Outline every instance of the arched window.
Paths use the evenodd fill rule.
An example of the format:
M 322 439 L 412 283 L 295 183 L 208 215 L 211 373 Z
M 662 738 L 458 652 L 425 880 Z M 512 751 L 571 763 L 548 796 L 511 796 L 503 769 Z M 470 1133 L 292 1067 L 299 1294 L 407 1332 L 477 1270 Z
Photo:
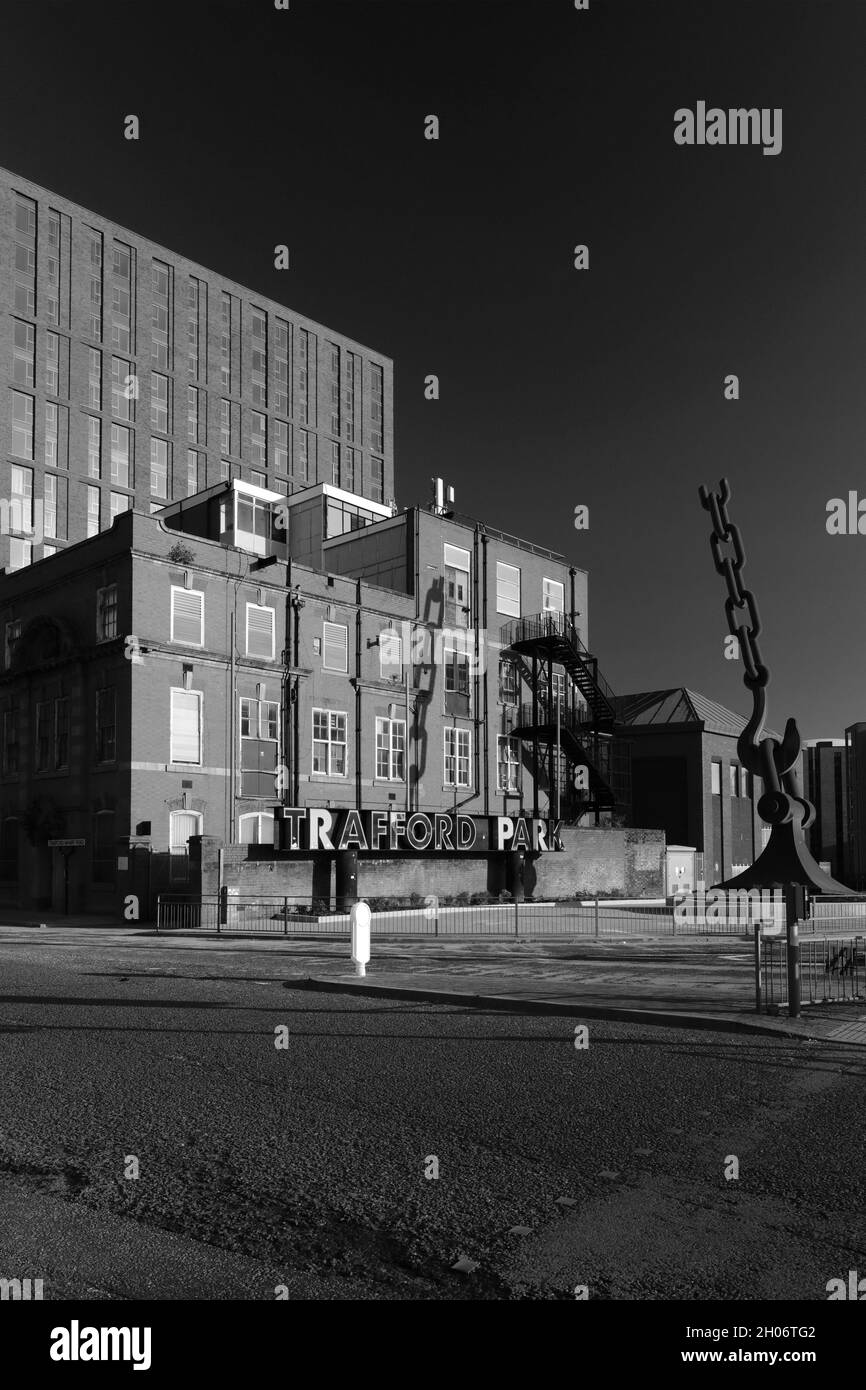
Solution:
M 187 811 L 175 811 L 170 814 L 170 881 L 187 881 L 189 877 L 189 854 L 188 843 L 190 836 L 202 835 L 202 813 Z
M 257 812 L 244 814 L 239 817 L 239 843 L 244 844 L 274 844 L 274 818 L 272 812 Z

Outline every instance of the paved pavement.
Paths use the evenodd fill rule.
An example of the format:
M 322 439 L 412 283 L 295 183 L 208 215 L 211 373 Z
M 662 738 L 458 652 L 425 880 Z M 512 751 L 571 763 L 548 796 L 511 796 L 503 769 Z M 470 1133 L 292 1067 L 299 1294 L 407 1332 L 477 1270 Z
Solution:
M 588 1016 L 652 1022 L 827 1039 L 866 1045 L 866 1002 L 806 1008 L 801 1020 L 755 1014 L 752 944 L 736 936 L 523 942 L 508 941 L 413 939 L 376 940 L 365 981 L 357 981 L 346 939 L 258 938 L 185 934 L 157 935 L 151 926 L 93 925 L 91 918 L 78 925 L 50 926 L 42 930 L 21 926 L 0 926 L 0 943 L 75 949 L 103 943 L 157 958 L 172 947 L 196 957 L 211 955 L 229 975 L 236 961 L 256 960 L 279 966 L 283 979 L 300 987 L 312 987 L 447 1002 L 506 1000 L 552 1012 L 578 1012 Z
M 3 1086 L 0 1090 L 0 1275 L 47 1279 L 46 1296 L 273 1299 L 282 1284 L 294 1299 L 565 1299 L 584 1283 L 593 1299 L 825 1299 L 827 1281 L 861 1267 L 866 1238 L 862 1137 L 866 1122 L 866 1060 L 846 1045 L 591 1021 L 587 1049 L 577 1049 L 571 1020 L 286 989 L 287 975 L 336 960 L 321 943 L 247 942 L 165 940 L 130 932 L 0 933 Z M 740 1166 L 737 1180 L 724 1176 L 733 1155 Z M 139 1177 L 126 1176 L 130 1155 L 139 1159 Z M 477 1266 L 465 1275 L 452 1267 L 463 1258 Z M 275 1047 L 276 1030 L 286 1028 L 286 1048 Z

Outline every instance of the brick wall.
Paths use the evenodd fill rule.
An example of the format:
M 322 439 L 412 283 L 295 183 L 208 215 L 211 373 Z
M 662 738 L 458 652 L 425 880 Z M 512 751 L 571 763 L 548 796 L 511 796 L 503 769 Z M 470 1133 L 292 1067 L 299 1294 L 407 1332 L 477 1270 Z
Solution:
M 663 897 L 665 840 L 663 832 L 599 827 L 563 831 L 566 853 L 547 853 L 526 864 L 525 881 L 527 891 L 538 897 L 563 897 L 576 893 Z M 373 858 L 359 857 L 358 885 L 361 896 L 454 895 L 459 892 L 500 892 L 505 886 L 504 861 L 498 856 L 460 856 L 458 864 L 452 856 Z M 273 859 L 254 857 L 267 851 L 231 845 L 222 849 L 222 885 L 239 891 L 240 896 L 329 897 L 334 886 L 332 865 L 326 857 Z M 202 877 L 202 892 L 214 893 L 218 890 L 219 869 L 218 842 L 204 836 L 206 869 Z

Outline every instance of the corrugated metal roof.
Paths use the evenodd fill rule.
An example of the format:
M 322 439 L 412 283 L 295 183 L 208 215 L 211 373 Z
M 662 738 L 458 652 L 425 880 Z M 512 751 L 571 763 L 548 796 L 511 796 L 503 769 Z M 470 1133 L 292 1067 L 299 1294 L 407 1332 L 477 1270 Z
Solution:
M 683 687 L 647 692 L 616 697 L 617 718 L 623 723 L 632 725 L 701 724 L 706 732 L 738 737 L 747 722 L 745 718 L 696 691 Z M 767 728 L 765 733 L 773 737 L 780 737 Z

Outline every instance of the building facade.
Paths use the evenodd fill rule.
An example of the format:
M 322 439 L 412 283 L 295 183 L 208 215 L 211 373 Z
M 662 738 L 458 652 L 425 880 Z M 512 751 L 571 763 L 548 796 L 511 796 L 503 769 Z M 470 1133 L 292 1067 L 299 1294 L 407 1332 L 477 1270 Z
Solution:
M 234 479 L 159 513 L 125 512 L 105 532 L 1 579 L 0 598 L 3 667 L 0 673 L 0 901 L 58 909 L 65 902 L 67 864 L 47 840 L 72 837 L 85 841 L 69 858 L 70 910 L 112 910 L 132 890 L 145 901 L 189 883 L 189 838 L 206 836 L 227 846 L 272 845 L 276 806 L 541 817 L 578 825 L 589 812 L 597 821 L 614 803 L 590 740 L 606 738 L 590 706 L 599 674 L 583 640 L 587 633 L 587 576 L 552 552 L 454 515 L 418 508 L 365 520 L 356 514 L 376 506 L 324 483 L 289 498 Z M 314 568 L 293 558 L 326 547 L 327 566 Z M 577 789 L 573 770 L 589 765 L 593 776 Z M 559 742 L 550 722 L 559 706 Z M 566 663 L 550 660 L 551 641 Z
M 384 505 L 394 497 L 393 364 L 388 358 L 8 171 L 0 170 L 0 361 L 5 377 L 0 426 L 0 568 L 16 569 L 104 530 L 125 509 L 154 510 L 225 480 L 242 479 L 285 495 L 323 481 Z
M 806 832 L 807 844 L 813 856 L 836 880 L 848 884 L 851 874 L 849 790 L 848 781 L 848 759 L 845 739 L 803 740 L 802 749 L 804 795 L 815 807 L 815 819 Z
M 703 695 L 683 687 L 619 697 L 616 701 L 618 734 L 631 742 L 632 823 L 664 830 L 668 844 L 690 847 L 702 855 L 702 876 L 707 888 L 729 878 L 752 864 L 769 838 L 769 828 L 756 813 L 762 787 L 739 762 L 736 745 L 746 721 Z

